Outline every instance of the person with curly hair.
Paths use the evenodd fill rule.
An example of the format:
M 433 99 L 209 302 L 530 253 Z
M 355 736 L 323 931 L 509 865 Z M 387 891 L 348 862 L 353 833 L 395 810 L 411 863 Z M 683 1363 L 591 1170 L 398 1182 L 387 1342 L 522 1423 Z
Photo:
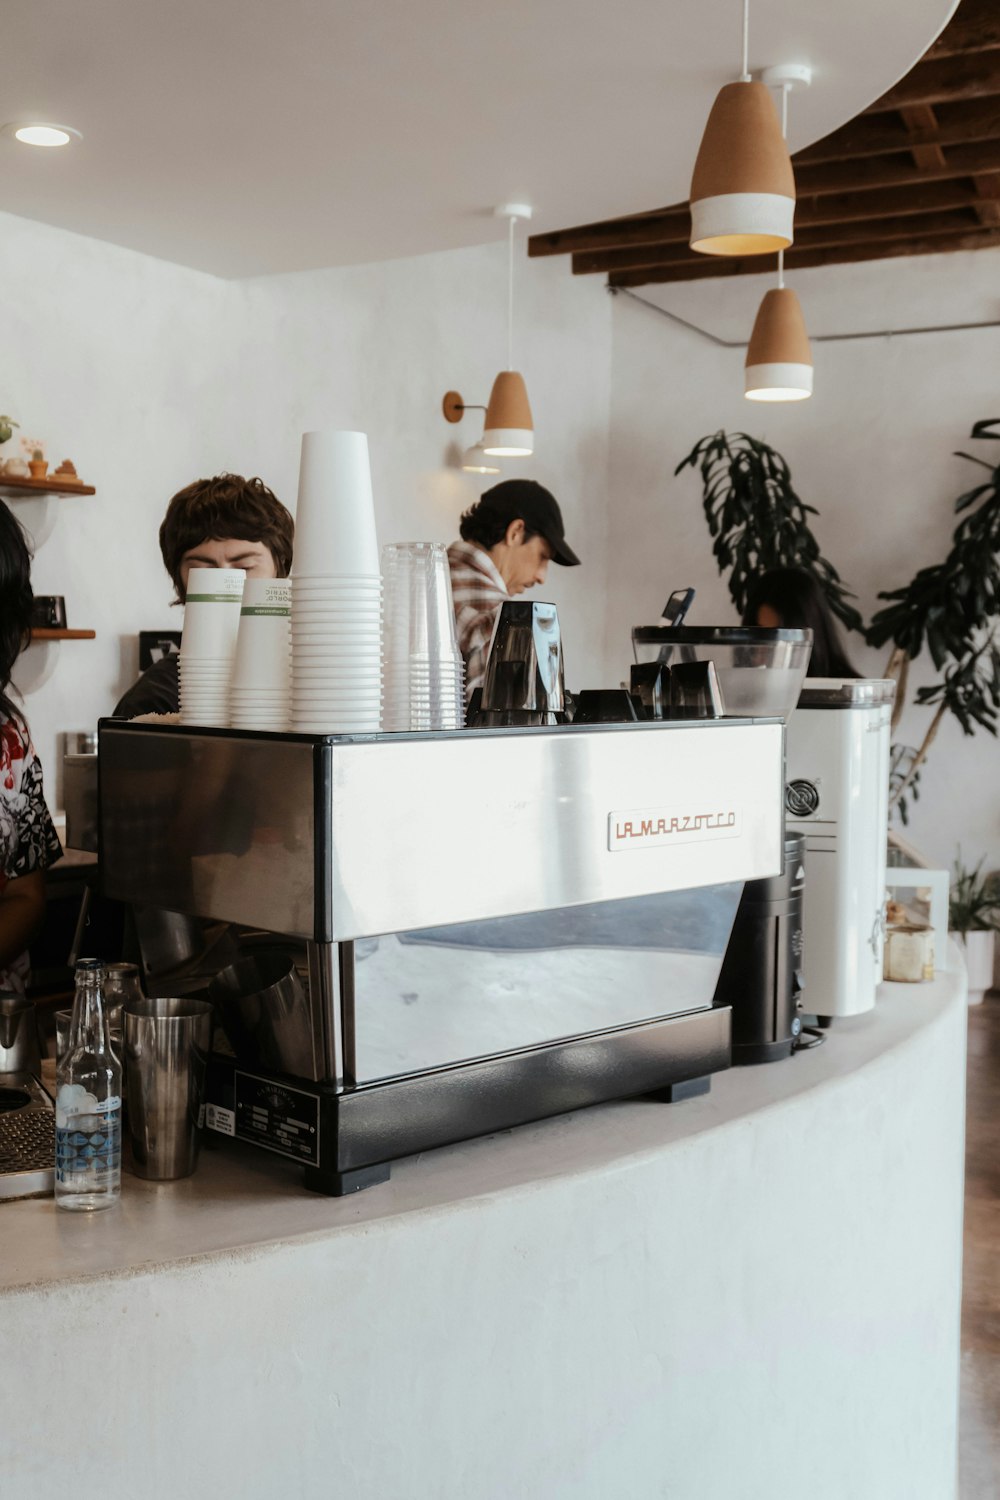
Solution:
M 291 570 L 294 525 L 291 515 L 262 480 L 226 473 L 194 482 L 171 497 L 158 537 L 163 561 L 174 585 L 177 603 L 184 604 L 188 575 L 193 568 L 241 568 L 252 578 L 286 578 Z M 129 718 L 148 713 L 177 713 L 179 706 L 177 655 L 168 655 L 150 666 L 117 704 L 115 716 Z
M 11 675 L 14 664 L 30 637 L 33 594 L 30 579 L 31 556 L 23 529 L 6 505 L 0 502 L 0 990 L 24 994 L 29 973 L 28 946 L 43 927 L 46 905 L 45 870 L 61 857 L 62 849 L 44 799 L 42 767 L 31 740 L 26 718 L 14 699 Z

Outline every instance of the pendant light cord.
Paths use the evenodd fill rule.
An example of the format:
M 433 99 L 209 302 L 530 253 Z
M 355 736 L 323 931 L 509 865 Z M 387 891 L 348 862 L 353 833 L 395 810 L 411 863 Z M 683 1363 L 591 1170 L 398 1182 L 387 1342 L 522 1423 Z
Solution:
M 743 0 L 742 41 L 742 68 L 740 82 L 747 82 L 752 81 L 748 66 L 749 44 L 749 0 Z
M 781 85 L 781 126 L 782 138 L 787 141 L 788 103 L 790 84 L 786 82 Z M 778 250 L 778 289 L 784 289 L 785 285 L 784 276 L 784 250 Z
M 514 272 L 514 230 L 516 222 L 516 215 L 511 215 L 509 219 L 508 250 L 508 308 L 507 331 L 507 371 L 513 371 L 512 345 L 513 341 Z

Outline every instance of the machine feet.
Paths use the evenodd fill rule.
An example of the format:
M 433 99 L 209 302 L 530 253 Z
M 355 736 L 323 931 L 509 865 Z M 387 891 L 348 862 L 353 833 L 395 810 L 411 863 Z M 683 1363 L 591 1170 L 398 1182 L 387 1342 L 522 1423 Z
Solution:
M 344 1196 L 387 1181 L 390 1177 L 390 1163 L 382 1163 L 345 1172 L 327 1171 L 309 1166 L 304 1169 L 304 1186 L 311 1190 L 331 1196 Z
M 647 1097 L 662 1102 L 677 1102 L 710 1093 L 711 1084 L 711 1075 L 706 1075 L 672 1084 L 658 1090 L 652 1091 Z

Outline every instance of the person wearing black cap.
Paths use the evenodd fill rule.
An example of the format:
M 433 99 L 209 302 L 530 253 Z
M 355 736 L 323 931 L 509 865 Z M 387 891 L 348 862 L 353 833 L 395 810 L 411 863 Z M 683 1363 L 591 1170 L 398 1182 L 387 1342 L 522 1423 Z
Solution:
M 581 561 L 565 541 L 563 518 L 554 496 L 537 481 L 513 478 L 491 488 L 461 517 L 460 540 L 450 545 L 448 552 L 459 648 L 466 663 L 466 698 L 481 685 L 496 614 L 505 600 L 544 582 L 550 560 L 564 566 L 576 566 Z

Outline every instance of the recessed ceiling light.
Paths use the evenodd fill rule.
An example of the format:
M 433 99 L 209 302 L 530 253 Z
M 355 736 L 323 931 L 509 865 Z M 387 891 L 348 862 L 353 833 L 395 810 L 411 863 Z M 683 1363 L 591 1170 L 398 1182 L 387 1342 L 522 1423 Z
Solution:
M 72 127 L 50 123 L 33 122 L 29 123 L 4 126 L 4 133 L 11 134 L 21 143 L 48 148 L 64 146 L 82 138 L 82 133 Z

